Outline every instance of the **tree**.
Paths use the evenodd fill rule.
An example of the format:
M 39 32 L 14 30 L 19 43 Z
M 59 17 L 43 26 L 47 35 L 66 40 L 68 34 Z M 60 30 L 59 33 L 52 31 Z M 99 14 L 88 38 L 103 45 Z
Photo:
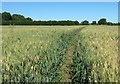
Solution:
M 99 20 L 98 23 L 100 25 L 106 25 L 107 23 L 106 19 L 104 18 L 103 18 Z
M 28 17 L 29 18 L 26 18 L 22 15 L 17 14 L 13 14 L 12 17 L 12 23 L 18 25 L 31 25 L 32 23 L 32 19 Z
M 0 26 L 2 22 L 2 14 L 0 12 Z
M 2 20 L 2 14 L 0 12 L 0 20 Z
M 13 14 L 12 17 L 13 20 L 16 21 L 24 21 L 25 19 L 26 18 L 22 15 L 17 14 Z
M 96 21 L 92 21 L 91 25 L 96 25 L 97 24 Z
M 79 25 L 79 22 L 78 21 L 74 21 L 75 26 L 76 25 Z
M 11 14 L 7 12 L 3 12 L 2 15 L 2 24 L 8 25 L 11 24 L 12 18 Z
M 25 25 L 32 25 L 33 24 L 33 20 L 31 18 L 27 17 L 26 19 L 25 17 L 24 24 Z
M 89 25 L 89 21 L 85 20 L 80 23 L 83 25 Z
M 28 21 L 34 21 L 29 17 L 25 19 Z
M 118 25 L 120 25 L 120 22 L 118 22 Z
M 12 20 L 11 14 L 7 12 L 3 12 L 2 15 L 2 20 L 7 21 Z
M 107 25 L 113 25 L 113 23 L 111 22 L 107 22 Z

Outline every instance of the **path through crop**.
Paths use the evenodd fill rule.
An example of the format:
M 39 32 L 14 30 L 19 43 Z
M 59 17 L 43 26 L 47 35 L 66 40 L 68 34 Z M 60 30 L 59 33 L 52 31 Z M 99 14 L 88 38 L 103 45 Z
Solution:
M 76 29 L 72 31 L 68 34 L 68 39 L 67 37 L 68 42 L 66 54 L 65 58 L 63 60 L 63 64 L 61 64 L 61 69 L 62 73 L 61 76 L 62 74 L 61 82 L 72 82 L 72 74 L 73 68 L 72 68 L 74 52 L 76 45 L 75 47 L 75 42 L 74 41 L 78 39 L 74 39 L 78 34 L 79 32 L 80 34 L 80 30 L 81 31 L 86 27 L 81 27 L 83 28 Z

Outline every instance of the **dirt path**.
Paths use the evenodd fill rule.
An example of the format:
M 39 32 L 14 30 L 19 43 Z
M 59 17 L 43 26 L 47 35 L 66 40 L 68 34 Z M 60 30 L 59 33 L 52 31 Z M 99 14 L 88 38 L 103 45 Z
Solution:
M 66 56 L 64 60 L 64 62 L 61 66 L 62 75 L 61 82 L 72 82 L 71 77 L 72 79 L 72 74 L 73 68 L 72 67 L 73 61 L 74 51 L 76 46 L 74 46 L 76 45 L 71 43 L 74 39 L 73 38 L 85 27 L 78 29 L 74 32 L 73 33 L 69 41 L 69 43 L 67 49 Z
M 70 45 L 68 48 L 66 55 L 65 61 L 65 65 L 64 63 L 61 68 L 62 72 L 62 74 L 65 76 L 61 76 L 64 78 L 62 78 L 62 82 L 72 82 L 71 77 L 72 73 L 72 69 L 71 64 L 73 64 L 73 55 L 75 48 L 75 46 L 74 45 Z

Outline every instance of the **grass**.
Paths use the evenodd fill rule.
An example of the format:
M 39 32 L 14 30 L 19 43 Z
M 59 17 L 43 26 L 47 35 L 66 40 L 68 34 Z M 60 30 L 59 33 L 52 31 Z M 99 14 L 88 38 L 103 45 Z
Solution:
M 118 30 L 117 26 L 13 26 L 3 26 L 2 35 L 2 57 L 3 55 L 2 64 L 2 81 L 5 82 L 17 82 L 15 81 L 22 82 L 82 82 L 119 82 L 120 77 L 119 73 L 118 52 Z

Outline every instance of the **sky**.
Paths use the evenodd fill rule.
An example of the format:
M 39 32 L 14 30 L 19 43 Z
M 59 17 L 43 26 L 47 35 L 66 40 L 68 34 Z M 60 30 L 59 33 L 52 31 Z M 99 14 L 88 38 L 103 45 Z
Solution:
M 5 2 L 119 2 L 119 0 L 0 0 L 0 1 Z
M 80 22 L 84 20 L 87 20 L 91 22 L 95 20 L 97 21 L 102 18 L 106 18 L 108 20 L 106 21 L 114 22 L 118 22 L 118 3 L 116 2 L 2 2 L 2 11 L 0 11 L 1 12 L 5 12 L 3 11 L 10 12 L 12 14 L 20 14 L 25 16 L 26 17 L 30 17 L 34 20 L 78 20 Z

